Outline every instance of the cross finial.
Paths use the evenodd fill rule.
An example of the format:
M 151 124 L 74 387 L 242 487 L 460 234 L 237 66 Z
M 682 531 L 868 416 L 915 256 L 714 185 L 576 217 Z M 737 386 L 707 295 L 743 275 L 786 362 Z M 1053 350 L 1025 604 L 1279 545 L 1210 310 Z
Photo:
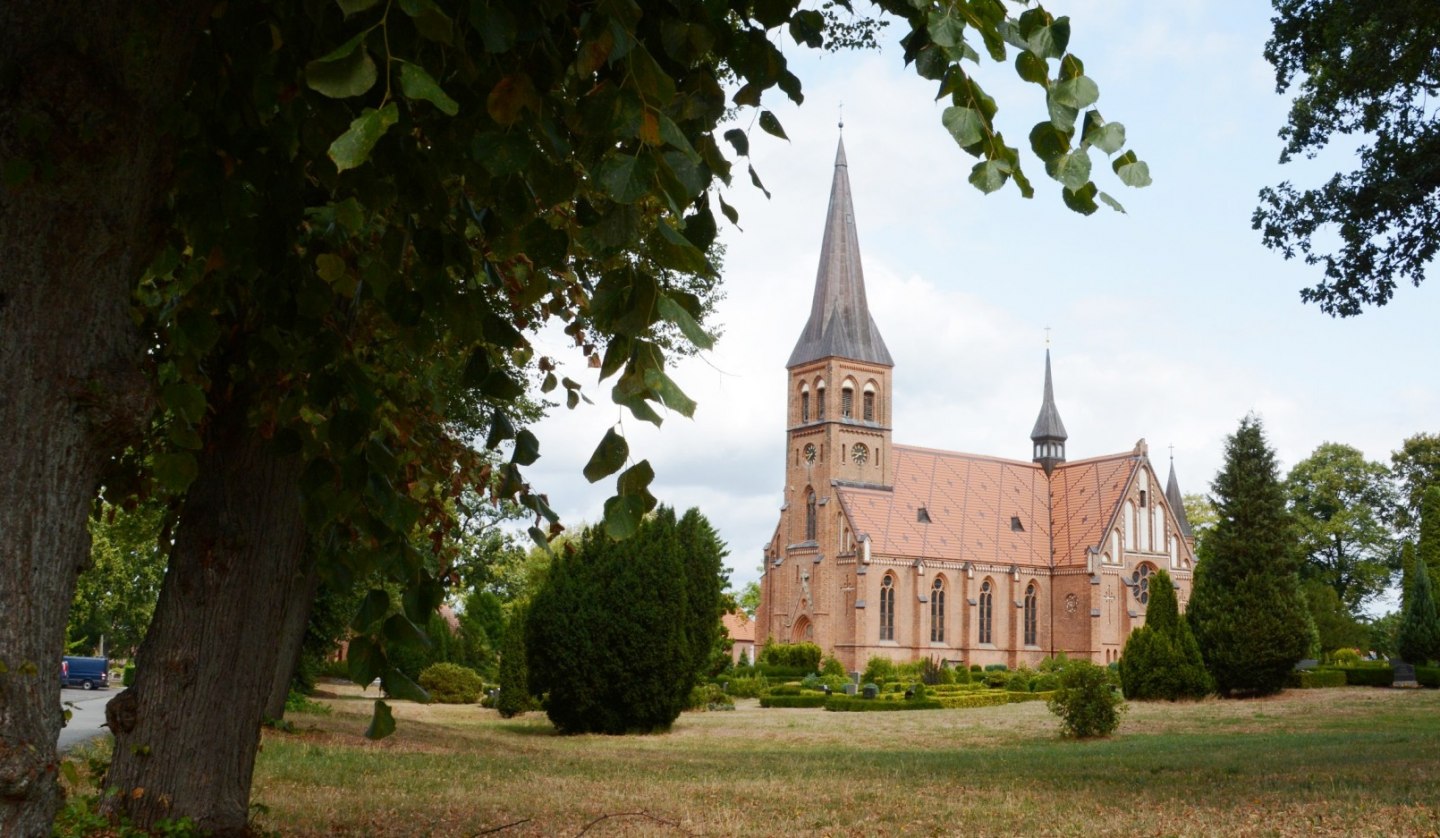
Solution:
M 1174 446 L 1175 445 L 1171 444 L 1168 446 L 1169 450 L 1170 459 L 1173 465 L 1174 453 Z
M 1045 330 L 1045 345 L 1048 350 L 1051 345 L 1051 339 L 1050 337 L 1051 327 L 1046 326 L 1044 330 Z
M 843 135 L 844 122 L 843 113 L 843 99 L 839 104 L 838 109 L 839 111 L 838 128 Z

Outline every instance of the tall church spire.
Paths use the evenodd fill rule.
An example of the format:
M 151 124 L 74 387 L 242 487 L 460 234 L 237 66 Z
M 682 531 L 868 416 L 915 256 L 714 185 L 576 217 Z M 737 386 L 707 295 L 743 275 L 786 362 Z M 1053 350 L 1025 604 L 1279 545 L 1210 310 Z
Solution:
M 848 168 L 842 139 L 838 144 L 830 199 L 810 316 L 786 366 L 790 367 L 833 356 L 893 367 L 892 359 L 868 308 L 848 175 Z
M 1044 386 L 1042 406 L 1031 434 L 1031 438 L 1034 445 L 1034 461 L 1043 467 L 1048 476 L 1056 465 L 1065 462 L 1065 443 L 1068 437 L 1054 400 L 1049 348 L 1046 349 Z
M 1183 496 L 1180 490 L 1177 478 L 1172 454 L 1170 461 L 1170 468 L 1165 495 L 1177 522 L 1181 535 L 1187 539 L 1193 539 L 1193 532 L 1184 507 Z

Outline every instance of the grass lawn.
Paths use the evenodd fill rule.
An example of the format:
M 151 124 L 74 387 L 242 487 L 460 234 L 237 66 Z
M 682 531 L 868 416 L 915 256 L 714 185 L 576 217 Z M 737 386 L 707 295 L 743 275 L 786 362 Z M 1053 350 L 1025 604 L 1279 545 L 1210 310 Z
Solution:
M 500 835 L 600 835 L 998 835 L 1437 834 L 1440 822 L 1440 691 L 1358 688 L 1288 691 L 1266 700 L 1131 705 L 1117 736 L 1101 741 L 1061 741 L 1056 720 L 1041 702 L 976 709 L 874 714 L 761 709 L 751 700 L 733 712 L 684 714 L 670 734 L 638 737 L 556 736 L 541 713 L 507 721 L 477 706 L 422 706 L 396 702 L 399 732 L 380 743 L 363 740 L 370 700 L 340 686 L 329 714 L 294 714 L 295 733 L 266 732 L 253 790 L 260 826 L 289 835 L 473 835 L 500 827 Z

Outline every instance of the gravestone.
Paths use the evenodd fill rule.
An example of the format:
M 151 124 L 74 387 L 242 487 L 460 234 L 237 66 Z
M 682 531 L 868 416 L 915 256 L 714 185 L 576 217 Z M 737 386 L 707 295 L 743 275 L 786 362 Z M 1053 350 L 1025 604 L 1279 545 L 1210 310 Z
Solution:
M 1394 673 L 1393 686 L 1401 688 L 1416 688 L 1420 686 L 1416 678 L 1415 669 L 1412 664 L 1398 660 L 1391 660 Z

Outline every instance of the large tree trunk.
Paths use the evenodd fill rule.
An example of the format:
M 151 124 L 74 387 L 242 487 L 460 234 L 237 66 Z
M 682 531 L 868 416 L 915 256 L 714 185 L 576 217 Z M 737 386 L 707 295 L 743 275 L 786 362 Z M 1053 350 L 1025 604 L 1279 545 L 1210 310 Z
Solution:
M 298 484 L 302 464 L 299 455 L 280 455 L 247 424 L 244 405 L 231 403 L 217 414 L 196 482 L 192 484 L 183 507 L 168 572 L 148 635 L 138 652 L 135 686 L 109 703 L 106 716 L 117 741 L 105 787 L 119 790 L 104 804 L 111 812 L 123 812 L 144 827 L 160 819 L 190 817 L 202 828 L 220 835 L 243 834 L 247 826 L 249 793 L 265 703 L 278 667 L 279 649 L 275 632 L 290 611 L 300 606 L 309 586 L 301 570 L 306 540 Z
M 309 619 L 320 584 L 320 576 L 313 566 L 314 554 L 312 549 L 310 559 L 302 569 L 295 606 L 285 615 L 278 638 L 279 653 L 277 659 L 277 667 L 263 713 L 263 718 L 271 720 L 283 719 L 290 690 L 302 653 Z
M 64 630 L 77 574 L 89 556 L 86 516 L 108 460 L 137 435 L 150 411 L 150 395 L 140 369 L 139 339 L 128 314 L 131 290 L 157 242 L 154 213 L 167 182 L 170 154 L 161 131 L 162 109 L 175 101 L 207 4 L 184 0 L 140 3 L 12 0 L 0 6 L 0 316 L 0 633 L 0 835 L 45 836 L 60 802 L 55 747 L 61 720 L 58 677 Z

